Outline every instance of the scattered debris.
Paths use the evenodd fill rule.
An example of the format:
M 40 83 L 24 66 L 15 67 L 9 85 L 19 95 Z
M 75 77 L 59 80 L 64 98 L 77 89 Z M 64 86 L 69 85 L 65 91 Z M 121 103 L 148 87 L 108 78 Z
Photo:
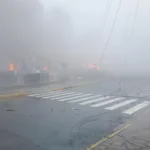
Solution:
M 16 111 L 12 109 L 11 109 L 7 109 L 4 111 Z
M 79 110 L 76 108 L 72 108 L 72 110 Z

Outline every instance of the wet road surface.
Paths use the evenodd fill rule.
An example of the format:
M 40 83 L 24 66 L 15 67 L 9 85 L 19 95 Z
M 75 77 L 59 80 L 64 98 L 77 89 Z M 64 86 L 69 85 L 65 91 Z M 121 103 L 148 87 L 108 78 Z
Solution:
M 118 125 L 123 124 L 126 119 L 132 117 L 132 113 L 141 113 L 142 109 L 146 109 L 146 106 L 149 104 L 147 99 L 134 99 L 134 100 L 129 97 L 122 97 L 125 99 L 118 99 L 123 94 L 118 90 L 120 85 L 119 85 L 112 81 L 105 84 L 99 83 L 82 87 L 75 88 L 70 90 L 64 91 L 63 95 L 60 95 L 60 93 L 47 93 L 47 98 L 43 98 L 42 93 L 39 97 L 33 96 L 26 96 L 21 98 L 17 98 L 6 100 L 1 100 L 0 103 L 0 149 L 13 150 L 31 150 L 73 150 L 81 150 L 89 146 L 109 134 L 111 134 Z M 110 97 L 95 105 L 97 107 L 91 107 L 91 105 L 81 105 L 75 100 L 79 101 L 91 103 L 92 102 L 88 102 L 96 99 L 88 98 L 84 95 L 91 93 L 93 97 L 101 94 L 101 98 L 106 98 L 106 96 L 112 96 L 113 92 L 115 97 Z M 70 94 L 69 92 L 75 92 L 75 94 L 82 93 L 85 99 L 81 99 L 72 95 L 64 98 L 66 92 Z M 131 84 L 130 85 L 126 84 L 127 89 L 132 92 L 134 90 Z M 130 110 L 131 115 L 123 113 L 126 110 Z M 68 103 L 69 99 L 66 98 L 71 98 L 70 100 L 76 101 L 73 103 Z M 119 109 L 115 109 L 115 105 L 119 102 L 120 103 L 118 106 Z M 109 105 L 114 106 L 106 109 Z M 96 103 L 92 103 L 93 106 Z M 105 107 L 99 107 L 101 106 L 107 106 Z M 133 84 L 133 86 L 138 87 Z M 67 99 L 65 102 L 64 99 Z M 127 106 L 125 105 L 130 104 Z
M 43 100 L 32 98 L 25 97 L 27 98 L 22 98 L 1 103 L 0 120 L 1 123 L 0 128 L 0 135 L 7 135 L 6 139 L 8 143 L 6 141 L 6 148 L 9 144 L 9 141 L 15 141 L 12 143 L 17 143 L 18 148 L 13 148 L 17 150 L 22 149 L 31 149 L 30 147 L 32 146 L 32 150 L 34 149 L 57 150 L 67 150 L 76 149 L 78 150 L 88 146 L 94 142 L 107 135 L 111 133 L 115 127 L 122 123 L 124 117 L 118 114 L 117 112 L 113 113 L 109 113 L 107 110 L 95 109 L 88 107 L 73 106 L 69 104 L 56 102 L 56 101 Z M 12 150 L 12 144 L 10 148 Z

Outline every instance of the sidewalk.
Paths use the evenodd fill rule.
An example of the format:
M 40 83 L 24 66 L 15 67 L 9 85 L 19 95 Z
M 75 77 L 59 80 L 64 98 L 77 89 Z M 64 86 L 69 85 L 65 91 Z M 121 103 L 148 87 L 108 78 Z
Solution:
M 140 118 L 135 118 L 129 121 L 131 124 L 131 126 L 130 126 L 122 132 L 112 138 L 108 139 L 107 141 L 103 142 L 98 146 L 94 149 L 90 149 L 93 150 L 150 150 L 150 118 L 149 120 L 150 115 L 150 111 L 148 109 L 147 113 L 143 114 Z
M 6 88 L 0 88 L 0 94 L 14 93 L 23 92 L 31 93 L 38 92 L 43 92 L 48 90 L 63 89 L 74 88 L 72 87 L 80 86 L 94 82 L 95 81 L 90 80 L 92 81 L 82 80 L 68 80 L 70 81 L 62 82 L 49 82 L 48 84 L 48 82 L 44 84 L 45 83 L 41 84 L 29 85 L 16 86 L 18 87 L 13 86 Z
M 63 83 L 59 83 L 55 82 L 57 83 L 51 83 L 53 84 L 46 85 L 42 87 L 39 87 L 29 88 L 23 91 L 27 92 L 31 92 L 33 93 L 34 91 L 37 92 L 39 91 L 40 92 L 50 90 L 48 91 L 52 90 L 56 91 L 54 90 L 63 90 L 73 88 L 78 86 L 82 86 L 94 83 L 95 81 L 80 80 L 70 80 L 68 81 Z M 42 88 L 42 91 L 41 90 Z

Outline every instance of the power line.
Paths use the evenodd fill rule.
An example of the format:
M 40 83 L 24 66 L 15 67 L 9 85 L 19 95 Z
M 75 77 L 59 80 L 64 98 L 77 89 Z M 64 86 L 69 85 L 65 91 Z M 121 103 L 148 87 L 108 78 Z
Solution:
M 133 23 L 131 29 L 131 35 L 129 45 L 129 49 L 131 49 L 132 48 L 133 40 L 134 33 L 136 20 L 138 11 L 139 5 L 140 0 L 137 0 L 136 5 L 136 6 L 133 19 Z M 126 60 L 125 60 L 127 64 L 127 55 L 126 57 Z
M 101 64 L 104 57 L 106 51 L 110 42 L 111 37 L 116 23 L 117 19 L 121 6 L 123 0 L 120 0 L 116 14 L 112 27 L 107 41 L 104 49 L 102 53 L 101 60 L 100 58 L 100 62 Z
M 108 17 L 109 12 L 112 4 L 113 0 L 109 0 L 107 5 L 106 8 L 104 15 L 104 18 L 101 23 L 101 27 L 100 36 L 102 35 L 103 30 L 105 26 L 106 21 Z
M 139 1 L 141 0 L 137 0 L 135 11 L 133 20 L 133 24 L 131 30 L 131 38 L 130 42 L 131 40 L 130 47 L 131 49 L 132 45 L 133 39 L 132 41 L 133 37 L 135 28 L 135 24 L 137 16 L 137 14 L 139 6 Z

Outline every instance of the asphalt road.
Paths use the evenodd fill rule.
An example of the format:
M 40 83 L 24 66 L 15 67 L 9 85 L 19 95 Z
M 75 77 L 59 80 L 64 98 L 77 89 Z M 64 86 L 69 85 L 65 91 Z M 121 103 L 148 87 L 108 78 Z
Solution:
M 132 78 L 126 77 L 104 77 L 100 79 L 100 80 L 93 84 L 89 86 L 83 86 L 71 89 L 69 90 L 72 91 L 82 92 L 91 93 L 99 94 L 110 95 L 127 96 L 132 96 L 134 92 L 135 93 L 138 91 L 140 91 L 146 87 L 150 86 L 150 80 L 149 78 L 145 78 L 133 77 Z M 133 95 L 137 96 L 139 95 L 135 95 L 136 94 Z M 143 90 L 142 92 L 144 92 Z
M 33 97 L 26 96 L 26 97 L 4 100 L 0 100 L 0 149 L 5 150 L 66 150 L 82 150 L 87 147 L 104 137 L 112 133 L 117 126 L 124 123 L 127 118 L 132 117 L 132 115 L 122 114 L 122 109 L 118 109 L 114 111 L 112 111 L 99 107 L 94 108 L 89 106 L 82 106 L 77 103 L 68 103 L 68 101 L 61 101 L 55 100 L 51 98 L 44 99 L 41 97 Z M 145 85 L 145 83 L 129 82 L 127 81 L 123 82 L 123 86 L 115 80 L 109 79 L 111 80 L 104 80 L 91 85 L 81 87 L 77 87 L 73 89 L 61 92 L 70 92 L 83 93 L 87 94 L 90 93 L 94 95 L 115 96 L 115 98 L 122 96 L 127 92 L 129 93 L 135 91 L 139 88 Z M 64 97 L 59 96 L 60 100 Z M 143 98 L 138 101 L 142 102 Z M 127 90 L 125 92 L 123 88 Z M 125 110 L 127 109 L 123 108 Z

